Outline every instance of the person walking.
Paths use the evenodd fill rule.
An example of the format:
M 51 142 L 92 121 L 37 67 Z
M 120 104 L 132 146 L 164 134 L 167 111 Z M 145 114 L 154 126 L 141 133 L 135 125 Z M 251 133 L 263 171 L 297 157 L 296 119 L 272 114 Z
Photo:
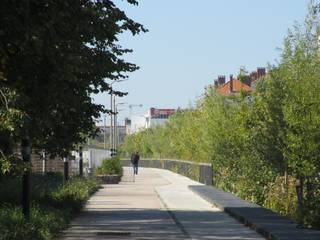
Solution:
M 134 174 L 137 175 L 138 173 L 138 166 L 140 158 L 139 152 L 137 152 L 131 157 L 134 170 Z

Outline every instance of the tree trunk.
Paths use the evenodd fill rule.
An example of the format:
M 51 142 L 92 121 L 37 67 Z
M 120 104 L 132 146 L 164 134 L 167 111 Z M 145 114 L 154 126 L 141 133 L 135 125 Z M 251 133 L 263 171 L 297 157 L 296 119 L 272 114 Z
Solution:
M 303 200 L 303 178 L 299 176 L 296 182 L 296 190 L 298 202 L 298 223 L 301 225 L 303 225 L 304 219 Z
M 81 145 L 79 148 L 79 174 L 81 178 L 83 175 L 83 150 Z
M 30 146 L 30 142 L 29 138 L 27 134 L 25 134 L 22 139 L 21 144 L 21 152 L 23 161 L 25 165 L 25 166 L 22 178 L 22 209 L 24 216 L 27 221 L 29 221 L 30 217 L 30 188 L 31 180 L 30 182 L 31 174 L 30 164 L 31 156 L 30 158 L 31 153 Z
M 63 158 L 64 164 L 64 178 L 65 182 L 67 182 L 69 178 L 69 167 L 68 158 L 66 157 Z

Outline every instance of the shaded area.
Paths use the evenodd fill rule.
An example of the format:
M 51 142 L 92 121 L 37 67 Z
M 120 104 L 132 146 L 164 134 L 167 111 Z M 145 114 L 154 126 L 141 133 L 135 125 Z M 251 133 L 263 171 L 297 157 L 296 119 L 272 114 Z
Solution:
M 193 234 L 185 233 L 178 224 L 174 222 L 170 215 L 166 210 L 145 209 L 117 209 L 109 210 L 92 211 L 83 213 L 70 227 L 65 233 L 63 240 L 88 239 L 151 239 L 155 240 L 166 239 L 244 239 L 258 239 L 252 236 L 251 230 L 239 232 L 238 223 L 230 224 L 230 221 L 226 220 L 223 212 L 201 211 L 188 211 L 178 210 L 172 211 L 184 229 Z
M 280 215 L 268 209 L 261 207 L 260 206 L 241 199 L 233 195 L 233 194 L 222 191 L 210 186 L 198 185 L 188 186 L 192 191 L 227 213 L 234 217 L 241 222 L 254 229 L 261 234 L 268 238 L 286 240 L 307 240 L 320 239 L 320 231 L 297 228 L 297 224 L 288 218 Z
M 186 237 L 176 225 L 166 210 L 141 209 L 106 209 L 102 211 L 101 210 L 92 210 L 85 212 L 75 221 L 71 224 L 69 229 L 65 233 L 63 240 L 88 239 L 155 239 L 187 239 Z

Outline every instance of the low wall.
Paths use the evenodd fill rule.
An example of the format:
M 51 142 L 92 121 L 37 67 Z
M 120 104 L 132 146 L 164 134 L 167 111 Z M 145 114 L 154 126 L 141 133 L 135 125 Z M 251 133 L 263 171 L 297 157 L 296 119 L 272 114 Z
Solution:
M 175 172 L 207 185 L 213 185 L 213 170 L 211 164 L 203 163 L 198 163 L 187 161 L 178 160 L 164 159 L 142 159 L 138 162 L 140 167 L 158 168 L 165 169 Z M 131 161 L 128 159 L 122 159 L 122 166 L 131 166 Z

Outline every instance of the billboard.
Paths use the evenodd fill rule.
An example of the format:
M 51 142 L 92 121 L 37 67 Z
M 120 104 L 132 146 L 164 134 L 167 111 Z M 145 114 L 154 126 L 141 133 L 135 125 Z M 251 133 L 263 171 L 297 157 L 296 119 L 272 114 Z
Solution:
M 169 116 L 175 113 L 175 109 L 161 109 L 151 108 L 150 110 L 150 114 L 151 118 L 169 118 Z

